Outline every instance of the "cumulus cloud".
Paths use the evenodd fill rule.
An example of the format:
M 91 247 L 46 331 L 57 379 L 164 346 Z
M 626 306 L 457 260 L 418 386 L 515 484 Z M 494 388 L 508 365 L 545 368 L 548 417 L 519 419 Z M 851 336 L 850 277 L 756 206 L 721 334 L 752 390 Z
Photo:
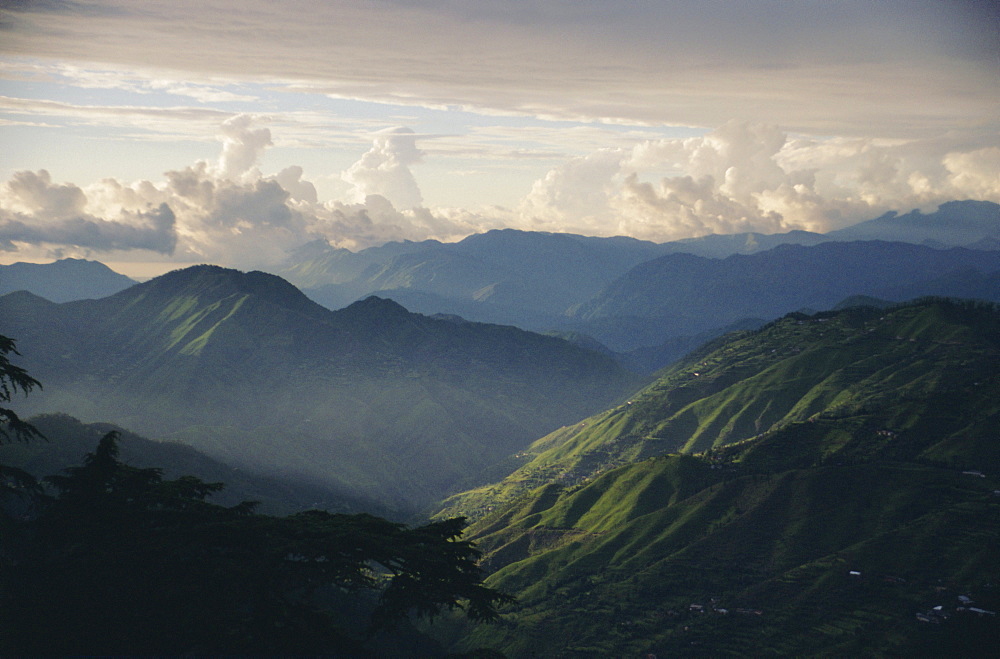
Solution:
M 253 168 L 264 149 L 272 144 L 270 131 L 267 127 L 254 128 L 254 119 L 251 115 L 241 114 L 226 120 L 221 127 L 222 150 L 216 168 L 217 176 L 232 180 L 251 179 L 259 177 L 259 172 Z
M 4 184 L 0 196 L 0 250 L 15 251 L 18 243 L 72 246 L 88 249 L 142 249 L 164 254 L 172 253 L 176 244 L 175 217 L 172 211 L 166 204 L 148 205 L 142 210 L 126 210 L 121 208 L 109 219 L 89 214 L 86 195 L 82 189 L 72 184 L 53 184 L 48 171 L 41 170 L 37 172 L 24 171 L 18 172 Z
M 423 154 L 416 146 L 416 136 L 411 129 L 402 127 L 383 130 L 376 134 L 371 149 L 342 174 L 342 179 L 352 186 L 352 196 L 354 201 L 360 202 L 371 195 L 377 195 L 387 198 L 395 205 L 401 208 L 416 208 L 422 206 L 422 198 L 418 185 L 408 166 L 421 162 Z
M 662 242 L 714 233 L 756 232 L 771 233 L 800 229 L 824 233 L 895 210 L 932 209 L 946 200 L 968 198 L 1000 201 L 1000 147 L 971 149 L 958 144 L 953 151 L 941 140 L 809 139 L 789 136 L 776 126 L 732 121 L 701 137 L 644 141 L 624 155 L 599 152 L 554 169 L 536 183 L 521 209 L 522 225 L 551 230 L 587 231 L 607 235 L 618 233 Z M 668 172 L 657 181 L 646 180 L 650 172 Z
M 184 169 L 167 172 L 163 182 L 140 181 L 129 183 L 107 178 L 83 189 L 73 184 L 54 184 L 47 172 L 17 172 L 0 191 L 0 239 L 9 250 L 17 246 L 67 255 L 80 255 L 123 250 L 149 250 L 185 261 L 206 261 L 248 266 L 272 262 L 283 257 L 286 250 L 299 245 L 310 237 L 308 216 L 297 209 L 291 193 L 276 178 L 264 179 L 256 166 L 261 153 L 271 142 L 270 131 L 248 115 L 238 115 L 223 122 L 220 128 L 221 152 L 214 164 L 202 160 Z M 299 196 L 316 197 L 310 183 L 301 181 L 301 172 L 291 170 L 278 174 Z
M 210 262 L 245 268 L 267 267 L 282 262 L 295 247 L 320 238 L 334 245 L 358 249 L 394 240 L 457 239 L 500 224 L 485 225 L 477 214 L 460 211 L 431 211 L 420 206 L 420 192 L 408 166 L 421 160 L 414 132 L 401 127 L 376 134 L 371 149 L 342 176 L 353 183 L 353 200 L 318 201 L 316 189 L 299 166 L 286 167 L 273 176 L 262 175 L 258 167 L 260 156 L 271 143 L 271 132 L 257 118 L 242 114 L 226 120 L 220 127 L 221 152 L 216 161 L 199 161 L 188 167 L 166 172 L 163 182 L 105 179 L 83 188 L 70 183 L 54 183 L 47 171 L 17 173 L 0 188 L 0 248 L 50 256 L 87 256 L 115 251 L 150 250 L 182 262 Z
M 943 162 L 948 172 L 948 181 L 954 188 L 977 198 L 988 199 L 995 199 L 1000 196 L 1000 147 L 991 147 L 963 153 L 959 152 L 948 153 Z
M 529 224 L 565 226 L 575 227 L 577 231 L 587 226 L 591 231 L 598 230 L 607 223 L 611 209 L 610 203 L 616 186 L 620 184 L 618 179 L 626 152 L 621 149 L 601 149 L 588 156 L 575 158 L 551 170 L 535 183 L 519 209 L 522 216 L 528 219 Z
M 659 242 L 716 233 L 758 232 L 772 233 L 798 229 L 829 231 L 891 211 L 930 210 L 948 199 L 976 198 L 1000 202 L 1000 145 L 931 140 L 816 139 L 790 135 L 776 126 L 733 121 L 699 137 L 642 141 L 632 147 L 601 148 L 586 156 L 569 159 L 536 180 L 515 209 L 425 209 L 411 167 L 423 157 L 414 132 L 400 127 L 374 134 L 372 147 L 340 175 L 352 186 L 348 198 L 321 201 L 302 167 L 292 165 L 272 175 L 261 174 L 258 161 L 271 143 L 271 132 L 256 118 L 240 114 L 220 125 L 220 157 L 165 173 L 163 182 L 105 179 L 85 187 L 53 181 L 46 170 L 18 172 L 0 187 L 0 249 L 68 256 L 86 256 L 142 250 L 148 255 L 167 255 L 179 262 L 211 262 L 242 268 L 264 268 L 278 264 L 295 248 L 318 238 L 338 247 L 359 249 L 395 240 L 458 240 L 470 234 L 503 227 L 600 235 L 627 235 Z
M 312 204 L 316 204 L 318 200 L 317 192 L 314 184 L 302 178 L 304 171 L 302 167 L 298 166 L 291 166 L 284 169 L 277 174 L 274 179 L 280 186 L 288 192 L 291 198 L 297 201 Z

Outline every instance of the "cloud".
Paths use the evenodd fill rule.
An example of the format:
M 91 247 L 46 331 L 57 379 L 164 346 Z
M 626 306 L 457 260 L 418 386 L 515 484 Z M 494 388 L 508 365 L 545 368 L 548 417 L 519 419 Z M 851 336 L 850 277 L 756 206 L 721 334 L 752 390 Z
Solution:
M 162 204 L 157 208 L 146 212 L 125 214 L 116 220 L 105 220 L 87 216 L 73 217 L 43 224 L 39 224 L 18 216 L 8 216 L 0 211 L 0 249 L 14 252 L 17 248 L 16 243 L 44 243 L 103 251 L 118 250 L 147 250 L 162 254 L 172 254 L 176 243 L 176 236 L 173 231 L 175 216 L 167 204 Z
M 293 84 L 346 98 L 430 107 L 458 107 L 545 117 L 657 125 L 718 126 L 733 117 L 757 123 L 773 122 L 794 131 L 830 135 L 922 137 L 931 131 L 996 129 L 997 13 L 990 3 L 929 0 L 873 3 L 868 0 L 793 3 L 657 2 L 623 3 L 597 0 L 569 3 L 542 0 L 514 2 L 405 2 L 359 3 L 348 0 L 296 0 L 293 11 L 266 0 L 245 0 L 234 23 L 230 1 L 209 0 L 132 4 L 95 0 L 82 12 L 76 4 L 16 3 L 7 8 L 0 51 L 27 57 L 115 63 L 125 67 L 174 71 L 176 78 L 246 79 L 249 72 L 265 80 Z
M 568 229 L 585 233 L 602 230 L 608 223 L 611 212 L 610 202 L 626 151 L 619 149 L 601 149 L 588 156 L 575 158 L 551 170 L 542 178 L 536 181 L 519 208 L 520 215 L 527 219 L 528 225 L 568 227 Z
M 176 246 L 175 216 L 166 203 L 140 211 L 120 211 L 111 219 L 98 218 L 86 212 L 87 200 L 83 190 L 73 184 L 53 184 L 47 170 L 36 172 L 19 172 L 9 181 L 4 184 L 0 197 L 0 250 L 15 251 L 18 243 L 45 244 L 103 250 L 148 250 L 162 254 L 171 254 Z
M 945 140 L 795 139 L 774 125 L 732 121 L 700 137 L 646 141 L 635 146 L 629 153 L 597 151 L 589 158 L 579 158 L 554 169 L 537 182 L 520 209 L 522 226 L 548 230 L 578 231 L 600 235 L 624 234 L 660 242 L 715 233 L 759 232 L 772 233 L 800 229 L 824 233 L 895 210 L 930 209 L 947 200 L 969 198 L 1000 201 L 1000 147 L 972 148 Z M 643 180 L 652 172 L 669 172 L 656 181 Z
M 4 186 L 4 198 L 12 211 L 20 213 L 32 213 L 43 221 L 60 220 L 83 212 L 87 197 L 80 188 L 72 184 L 53 184 L 49 172 L 41 170 L 37 172 L 24 171 L 16 173 Z
M 362 201 L 371 195 L 377 195 L 387 198 L 394 204 L 402 208 L 414 208 L 422 206 L 422 198 L 419 188 L 409 166 L 420 162 L 423 154 L 416 146 L 416 137 L 411 129 L 402 127 L 383 130 L 376 134 L 371 149 L 341 175 L 343 180 L 352 186 L 351 196 L 357 201 Z
M 104 179 L 83 188 L 71 183 L 54 183 L 47 171 L 19 171 L 0 188 L 0 248 L 38 255 L 82 256 L 131 250 L 151 250 L 181 262 L 210 262 L 245 268 L 267 267 L 282 262 L 295 247 L 319 238 L 339 246 L 363 248 L 393 240 L 459 239 L 486 227 L 479 215 L 458 211 L 435 212 L 419 207 L 420 193 L 408 166 L 421 160 L 414 133 L 404 127 L 376 133 L 371 149 L 342 176 L 354 184 L 353 194 L 368 191 L 360 200 L 319 202 L 314 184 L 304 178 L 303 167 L 289 166 L 272 176 L 263 176 L 257 167 L 262 154 L 271 144 L 270 129 L 260 125 L 260 118 L 239 114 L 220 124 L 221 155 L 213 162 L 200 161 L 182 169 L 167 171 L 163 182 Z M 392 194 L 398 203 L 416 204 L 414 208 L 397 209 L 392 200 L 374 190 Z
M 218 160 L 217 173 L 218 177 L 234 180 L 259 178 L 259 172 L 252 170 L 263 150 L 272 145 L 270 130 L 266 127 L 254 128 L 254 117 L 243 113 L 226 120 L 221 127 L 222 152 Z
M 53 181 L 46 170 L 17 172 L 0 187 L 0 249 L 81 257 L 138 250 L 147 255 L 168 255 L 178 262 L 209 262 L 244 268 L 265 268 L 281 263 L 293 249 L 318 238 L 340 247 L 359 249 L 396 240 L 457 240 L 473 233 L 503 227 L 599 235 L 627 235 L 660 242 L 714 233 L 779 232 L 797 229 L 826 232 L 891 211 L 931 210 L 944 201 L 966 197 L 1000 202 L 1000 144 L 971 142 L 961 137 L 920 140 L 881 140 L 862 138 L 817 139 L 791 135 L 774 125 L 731 121 L 704 135 L 686 138 L 645 140 L 631 147 L 616 146 L 564 161 L 536 180 L 515 209 L 424 208 L 411 167 L 425 156 L 412 129 L 395 128 L 373 134 L 372 147 L 340 175 L 352 186 L 346 198 L 321 201 L 301 166 L 293 165 L 267 176 L 259 171 L 261 157 L 273 140 L 261 117 L 237 115 L 219 125 L 220 156 L 165 173 L 163 181 L 103 179 L 85 187 Z
M 302 179 L 304 171 L 302 167 L 296 165 L 287 167 L 277 174 L 274 179 L 282 188 L 288 192 L 291 198 L 297 201 L 315 205 L 318 201 L 317 192 L 315 186 L 310 182 Z
M 948 180 L 955 190 L 973 197 L 981 199 L 995 199 L 1000 198 L 1000 147 L 991 147 L 963 153 L 958 152 L 950 153 L 944 159 L 944 165 L 948 172 Z
M 55 101 L 0 96 L 0 109 L 13 114 L 21 114 L 34 117 L 44 116 L 61 117 L 71 117 L 83 123 L 101 126 L 118 126 L 125 122 L 153 130 L 172 132 L 185 125 L 193 125 L 202 129 L 212 126 L 217 126 L 219 122 L 229 117 L 231 113 L 209 108 L 177 107 L 151 107 L 95 105 L 78 105 Z

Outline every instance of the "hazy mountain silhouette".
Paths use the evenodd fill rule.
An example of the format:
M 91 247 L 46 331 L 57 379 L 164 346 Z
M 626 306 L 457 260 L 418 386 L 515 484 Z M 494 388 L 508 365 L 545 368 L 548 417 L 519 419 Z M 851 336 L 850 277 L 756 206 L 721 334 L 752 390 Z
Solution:
M 134 285 L 135 281 L 112 270 L 100 262 L 69 258 L 59 260 L 49 264 L 17 263 L 9 265 L 0 265 L 0 295 L 21 290 L 25 290 L 55 302 L 64 302 L 81 299 L 95 299 L 108 296 Z
M 975 247 L 981 249 L 1000 240 L 1000 204 L 986 201 L 965 200 L 944 203 L 933 213 L 924 214 L 916 210 L 901 215 L 892 211 L 878 218 L 825 234 L 830 238 L 837 240 L 871 240 L 900 241 L 946 247 L 958 246 Z
M 1000 288 L 992 274 L 1000 271 L 1000 253 L 954 248 L 943 250 L 906 243 L 861 241 L 857 242 L 830 242 L 812 246 L 784 245 L 765 252 L 712 259 L 686 254 L 670 254 L 638 265 L 585 304 L 572 310 L 579 328 L 612 348 L 621 351 L 659 344 L 673 337 L 697 334 L 747 318 L 773 318 L 802 308 L 825 309 L 852 295 L 868 295 L 899 301 L 922 295 L 962 296 L 974 292 L 983 299 L 1000 302 Z
M 169 273 L 106 298 L 56 304 L 24 292 L 0 297 L 0 333 L 15 338 L 26 368 L 44 384 L 44 390 L 26 401 L 22 410 L 66 412 L 87 421 L 108 421 L 159 439 L 168 434 L 228 463 L 307 475 L 371 499 L 420 505 L 514 451 L 544 430 L 565 423 L 612 401 L 637 380 L 607 357 L 560 340 L 508 327 L 434 319 L 410 313 L 393 301 L 371 298 L 334 313 L 309 300 L 296 288 L 277 276 L 200 266 Z

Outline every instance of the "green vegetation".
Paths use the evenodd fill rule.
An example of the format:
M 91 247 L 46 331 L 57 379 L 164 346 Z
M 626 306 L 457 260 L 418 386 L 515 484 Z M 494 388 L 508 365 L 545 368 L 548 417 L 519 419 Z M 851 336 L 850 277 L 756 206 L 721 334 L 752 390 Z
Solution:
M 24 330 L 22 348 L 46 384 L 45 405 L 156 427 L 220 459 L 325 478 L 316 488 L 263 481 L 241 468 L 232 494 L 261 491 L 284 505 L 325 496 L 341 513 L 367 504 L 347 492 L 392 504 L 429 501 L 466 479 L 474 487 L 443 502 L 435 522 L 413 529 L 368 515 L 313 511 L 277 518 L 219 490 L 226 467 L 187 447 L 151 442 L 62 416 L 32 417 L 24 432 L 42 432 L 56 445 L 81 432 L 95 449 L 76 467 L 62 448 L 6 440 L 31 437 L 4 425 L 5 497 L 0 508 L 0 654 L 44 655 L 86 651 L 103 654 L 319 653 L 432 656 L 494 647 L 512 656 L 727 656 L 972 656 L 994 652 L 1000 641 L 1000 310 L 988 304 L 931 298 L 897 306 L 853 306 L 813 315 L 794 313 L 756 330 L 720 337 L 659 374 L 655 381 L 604 412 L 579 420 L 635 383 L 604 356 L 517 329 L 414 315 L 392 302 L 372 298 L 335 313 L 322 310 L 277 277 L 205 267 L 175 273 L 104 300 L 55 305 L 23 293 L 3 297 L 4 322 Z M 0 362 L 0 404 L 39 384 L 7 360 Z M 458 607 L 499 624 L 477 627 L 449 611 Z M 406 613 L 441 617 L 432 628 L 408 624 Z M 118 457 L 119 448 L 151 459 L 136 467 Z M 525 447 L 534 429 L 569 423 Z M 41 492 L 30 475 L 57 471 Z M 464 517 L 473 519 L 467 540 L 460 539 Z
M 441 636 L 454 650 L 488 644 L 514 656 L 637 656 L 650 652 L 668 656 L 779 655 L 863 656 L 989 653 L 999 640 L 1000 580 L 1000 479 L 995 466 L 1000 463 L 1000 311 L 990 305 L 929 300 L 885 310 L 857 308 L 811 316 L 791 315 L 756 332 L 726 337 L 671 369 L 630 403 L 548 436 L 531 447 L 527 463 L 502 482 L 451 499 L 449 511 L 467 509 L 479 517 L 470 530 L 491 573 L 486 582 L 519 598 L 498 626 L 475 630 L 457 624 Z M 942 615 L 918 618 L 940 604 Z
M 0 408 L 0 445 L 15 441 L 25 442 L 43 437 L 34 425 L 21 419 L 16 412 L 6 406 L 17 392 L 25 394 L 42 385 L 23 368 L 10 362 L 10 354 L 19 355 L 13 339 L 0 335 L 0 403 L 4 403 Z M 0 461 L 0 497 L 11 491 L 33 488 L 35 484 L 31 475 L 16 466 L 9 465 Z
M 662 372 L 657 380 L 622 405 L 549 434 L 518 455 L 523 464 L 503 481 L 456 495 L 445 503 L 444 512 L 478 517 L 494 506 L 549 482 L 575 487 L 609 470 L 649 457 L 671 453 L 703 453 L 756 438 L 792 424 L 854 416 L 882 429 L 916 432 L 913 423 L 925 424 L 927 459 L 947 460 L 951 434 L 972 442 L 983 436 L 1000 407 L 991 387 L 996 383 L 1000 324 L 993 306 L 935 300 L 883 310 L 865 307 L 814 315 L 792 314 L 757 331 L 733 334 L 713 342 Z M 825 460 L 842 460 L 848 448 L 827 443 Z M 934 431 L 933 422 L 947 425 L 950 435 Z M 851 445 L 850 451 L 870 451 Z M 983 439 L 984 451 L 991 445 Z

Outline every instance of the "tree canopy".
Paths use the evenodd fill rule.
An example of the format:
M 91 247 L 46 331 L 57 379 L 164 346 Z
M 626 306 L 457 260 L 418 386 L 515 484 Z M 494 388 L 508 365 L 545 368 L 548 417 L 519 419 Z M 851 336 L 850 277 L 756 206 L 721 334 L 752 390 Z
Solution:
M 22 522 L 5 548 L 18 566 L 9 576 L 1 613 L 11 651 L 32 655 L 75 653 L 331 653 L 338 656 L 363 655 L 366 638 L 405 624 L 409 614 L 430 618 L 444 609 L 463 608 L 472 620 L 492 620 L 508 597 L 482 585 L 475 546 L 460 539 L 465 520 L 456 518 L 412 528 L 367 514 L 344 515 L 312 510 L 282 518 L 255 514 L 252 502 L 224 508 L 206 499 L 223 486 L 188 476 L 166 481 L 158 469 L 139 469 L 118 461 L 117 433 L 107 434 L 81 465 L 44 479 L 57 492 L 43 501 L 35 518 Z
M 466 520 L 457 517 L 413 528 L 368 514 L 347 515 L 312 510 L 284 517 L 257 514 L 254 501 L 226 507 L 209 501 L 224 486 L 189 476 L 168 480 L 158 468 L 137 468 L 119 460 L 118 432 L 108 432 L 79 465 L 43 479 L 46 490 L 12 486 L 0 491 L 0 656 L 102 655 L 303 654 L 330 656 L 368 656 L 370 643 L 397 644 L 420 637 L 409 625 L 409 616 L 432 617 L 443 610 L 462 609 L 472 620 L 489 621 L 497 617 L 497 608 L 512 598 L 484 586 L 475 545 L 461 539 Z M 5 356 L 16 351 L 12 340 L 0 336 L 0 401 L 8 402 L 15 391 L 28 392 L 40 384 Z M 6 408 L 0 408 L 4 424 L 0 443 L 41 436 L 34 427 Z

